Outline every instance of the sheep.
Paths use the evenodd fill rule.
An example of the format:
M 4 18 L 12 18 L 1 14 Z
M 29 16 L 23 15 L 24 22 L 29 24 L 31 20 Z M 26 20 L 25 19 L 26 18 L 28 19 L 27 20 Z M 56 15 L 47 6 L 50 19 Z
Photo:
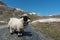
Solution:
M 17 19 L 19 18 L 10 18 L 10 21 L 8 22 L 8 26 L 10 30 L 11 35 L 14 31 L 17 31 L 18 32 L 18 36 L 21 35 L 23 35 L 19 33 L 24 31 L 24 27 L 23 22 L 24 24 L 23 18 Z

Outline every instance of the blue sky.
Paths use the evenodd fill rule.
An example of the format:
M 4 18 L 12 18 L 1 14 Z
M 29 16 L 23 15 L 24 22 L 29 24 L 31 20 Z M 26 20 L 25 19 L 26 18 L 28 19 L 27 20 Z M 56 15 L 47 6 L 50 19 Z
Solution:
M 1 0 L 9 6 L 9 7 L 18 8 L 19 8 L 26 11 L 31 12 L 36 12 L 36 13 L 44 16 L 53 15 L 59 15 L 60 13 L 60 0 Z

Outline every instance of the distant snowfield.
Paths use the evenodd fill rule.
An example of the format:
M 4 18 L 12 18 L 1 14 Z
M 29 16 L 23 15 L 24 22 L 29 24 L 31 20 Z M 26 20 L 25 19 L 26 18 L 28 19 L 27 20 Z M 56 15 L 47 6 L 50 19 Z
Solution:
M 33 21 L 32 23 L 37 22 L 60 22 L 60 18 L 49 18 L 47 19 L 41 19 Z
M 6 23 L 8 22 L 2 21 L 0 21 L 0 23 Z

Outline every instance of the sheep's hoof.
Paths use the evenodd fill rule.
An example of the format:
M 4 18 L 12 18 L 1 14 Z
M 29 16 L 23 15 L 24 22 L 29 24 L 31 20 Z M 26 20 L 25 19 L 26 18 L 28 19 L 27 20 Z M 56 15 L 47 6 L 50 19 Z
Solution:
M 18 35 L 18 37 L 23 37 L 20 35 Z
M 23 36 L 21 32 L 19 35 L 18 33 L 18 37 L 22 37 Z
M 13 33 L 9 33 L 12 35 L 13 35 Z

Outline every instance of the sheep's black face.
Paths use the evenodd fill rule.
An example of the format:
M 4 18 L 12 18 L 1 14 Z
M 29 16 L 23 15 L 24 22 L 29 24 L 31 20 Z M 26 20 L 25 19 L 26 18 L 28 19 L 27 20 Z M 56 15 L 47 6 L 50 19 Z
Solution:
M 29 22 L 27 22 L 29 18 L 28 16 L 24 16 L 22 17 L 24 21 L 24 23 L 23 23 L 25 27 L 28 23 Z
M 28 17 L 27 16 L 23 16 L 23 20 L 26 21 L 28 21 Z

